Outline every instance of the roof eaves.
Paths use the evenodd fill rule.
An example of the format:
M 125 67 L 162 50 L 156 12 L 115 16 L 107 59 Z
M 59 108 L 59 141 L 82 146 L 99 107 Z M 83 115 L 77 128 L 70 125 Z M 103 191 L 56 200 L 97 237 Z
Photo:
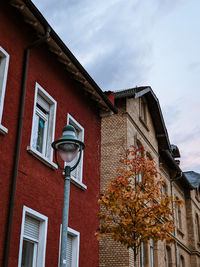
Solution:
M 74 69 L 72 65 L 72 68 L 68 67 L 68 70 L 71 69 L 71 71 L 75 73 L 77 68 L 77 71 L 85 78 L 83 82 L 85 85 L 85 82 L 89 83 L 90 87 L 88 91 L 90 94 L 92 89 L 93 91 L 94 89 L 93 98 L 97 97 L 96 98 L 96 102 L 97 102 L 108 109 L 116 113 L 118 112 L 116 108 L 110 101 L 92 78 L 83 67 L 64 43 L 49 24 L 47 21 L 33 3 L 29 0 L 10 0 L 11 5 L 12 5 L 17 8 L 23 13 L 23 8 L 24 10 L 23 4 L 25 4 L 28 9 L 32 12 L 36 20 L 40 21 L 39 22 L 43 27 L 45 29 L 49 27 L 51 29 L 50 36 L 53 41 L 57 44 L 62 51 L 70 60 L 73 64 L 75 67 Z M 33 21 L 32 26 L 36 25 L 36 21 Z
M 165 147 L 162 147 L 162 149 L 169 149 L 170 151 L 170 143 L 168 133 L 165 124 L 161 109 L 158 99 L 150 86 L 140 86 L 142 87 L 138 87 L 122 90 L 115 92 L 115 99 L 130 97 L 137 98 L 147 95 L 148 96 L 149 94 L 151 101 L 151 102 L 149 100 L 149 105 L 151 105 L 151 103 L 154 103 L 153 105 L 156 105 L 158 112 L 157 112 L 159 116 L 157 116 L 159 123 L 160 126 L 162 130 L 162 133 L 157 133 L 157 138 L 161 140 L 161 139 L 164 140 Z M 152 116 L 153 118 L 153 113 Z

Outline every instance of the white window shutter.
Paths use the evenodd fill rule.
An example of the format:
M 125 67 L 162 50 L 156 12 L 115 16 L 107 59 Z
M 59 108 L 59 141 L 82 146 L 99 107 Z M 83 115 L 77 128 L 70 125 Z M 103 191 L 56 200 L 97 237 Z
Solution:
M 39 233 L 40 225 L 40 221 L 39 221 L 36 219 L 27 215 L 26 215 L 25 219 L 24 230 L 24 235 L 29 238 L 39 241 Z
M 72 241 L 73 237 L 70 235 L 68 235 L 67 242 L 67 267 L 72 267 Z
M 50 106 L 48 102 L 41 96 L 38 94 L 37 97 L 37 103 L 47 112 L 49 112 L 50 108 Z

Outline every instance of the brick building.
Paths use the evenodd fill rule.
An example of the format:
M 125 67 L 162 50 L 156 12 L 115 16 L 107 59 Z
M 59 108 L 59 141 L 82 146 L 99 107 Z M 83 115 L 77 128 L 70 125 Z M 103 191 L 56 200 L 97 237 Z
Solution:
M 165 183 L 162 189 L 164 193 L 175 196 L 174 198 L 183 200 L 184 204 L 182 208 L 177 207 L 174 214 L 176 225 L 174 233 L 175 241 L 171 246 L 166 245 L 164 241 L 155 243 L 151 240 L 142 246 L 138 259 L 138 266 L 143 267 L 175 267 L 200 267 L 199 228 L 200 208 L 199 195 L 200 175 L 193 172 L 182 173 L 179 164 L 180 153 L 176 145 L 171 145 L 168 136 L 158 99 L 150 87 L 139 87 L 137 88 L 129 89 L 116 92 L 107 92 L 108 97 L 112 100 L 118 110 L 118 114 L 104 114 L 102 121 L 101 174 L 101 191 L 103 192 L 110 178 L 115 177 L 116 171 L 119 166 L 119 159 L 130 145 L 141 146 L 141 144 L 154 160 L 160 173 L 165 179 Z M 113 241 L 108 237 L 100 240 L 100 256 L 99 267 L 129 267 L 133 266 L 133 257 L 132 250 L 128 250 L 118 243 Z
M 83 266 L 94 267 L 98 266 L 98 242 L 94 234 L 98 226 L 97 214 L 99 209 L 97 202 L 100 188 L 100 172 L 101 112 L 116 112 L 115 108 L 61 40 L 30 0 L 14 0 L 12 1 L 2 1 L 0 11 L 0 143 L 0 204 L 1 210 L 0 223 L 1 227 L 0 242 L 0 265 L 6 267 L 19 267 L 23 266 L 52 267 L 58 266 L 60 234 L 60 229 L 62 218 L 62 211 L 64 184 L 61 173 L 55 164 L 51 142 L 61 136 L 63 127 L 68 123 L 74 126 L 80 139 L 86 144 L 83 158 L 72 177 L 71 184 L 69 216 L 69 261 L 73 267 Z

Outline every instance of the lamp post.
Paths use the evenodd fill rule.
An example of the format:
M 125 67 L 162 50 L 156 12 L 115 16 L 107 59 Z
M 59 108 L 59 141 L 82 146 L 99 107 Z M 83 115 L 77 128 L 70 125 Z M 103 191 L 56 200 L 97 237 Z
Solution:
M 60 267 L 66 267 L 67 265 L 67 244 L 68 222 L 69 201 L 70 189 L 70 181 L 71 171 L 73 171 L 78 165 L 80 161 L 82 153 L 83 148 L 84 149 L 85 145 L 84 143 L 77 139 L 74 127 L 70 125 L 68 125 L 63 128 L 63 135 L 57 140 L 52 143 L 52 147 L 54 148 L 55 154 L 55 159 L 57 164 L 60 169 L 64 171 L 63 173 L 64 179 L 64 195 L 63 204 L 62 227 L 61 240 L 60 263 Z M 65 163 L 65 167 L 63 168 L 59 165 L 57 156 L 57 152 L 58 152 L 61 158 Z M 79 155 L 76 161 L 72 167 L 70 165 L 71 162 L 75 159 L 78 154 L 80 154 Z

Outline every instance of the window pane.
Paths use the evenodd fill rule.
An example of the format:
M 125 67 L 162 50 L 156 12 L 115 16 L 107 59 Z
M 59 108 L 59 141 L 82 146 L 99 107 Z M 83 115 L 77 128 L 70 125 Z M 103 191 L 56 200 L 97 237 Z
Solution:
M 26 240 L 23 240 L 23 245 L 22 256 L 22 260 L 21 267 L 33 267 L 33 263 L 34 249 L 34 243 L 30 242 Z
M 45 122 L 42 118 L 39 117 L 38 126 L 37 140 L 37 144 L 36 149 L 40 152 L 42 153 L 43 143 L 44 132 Z

